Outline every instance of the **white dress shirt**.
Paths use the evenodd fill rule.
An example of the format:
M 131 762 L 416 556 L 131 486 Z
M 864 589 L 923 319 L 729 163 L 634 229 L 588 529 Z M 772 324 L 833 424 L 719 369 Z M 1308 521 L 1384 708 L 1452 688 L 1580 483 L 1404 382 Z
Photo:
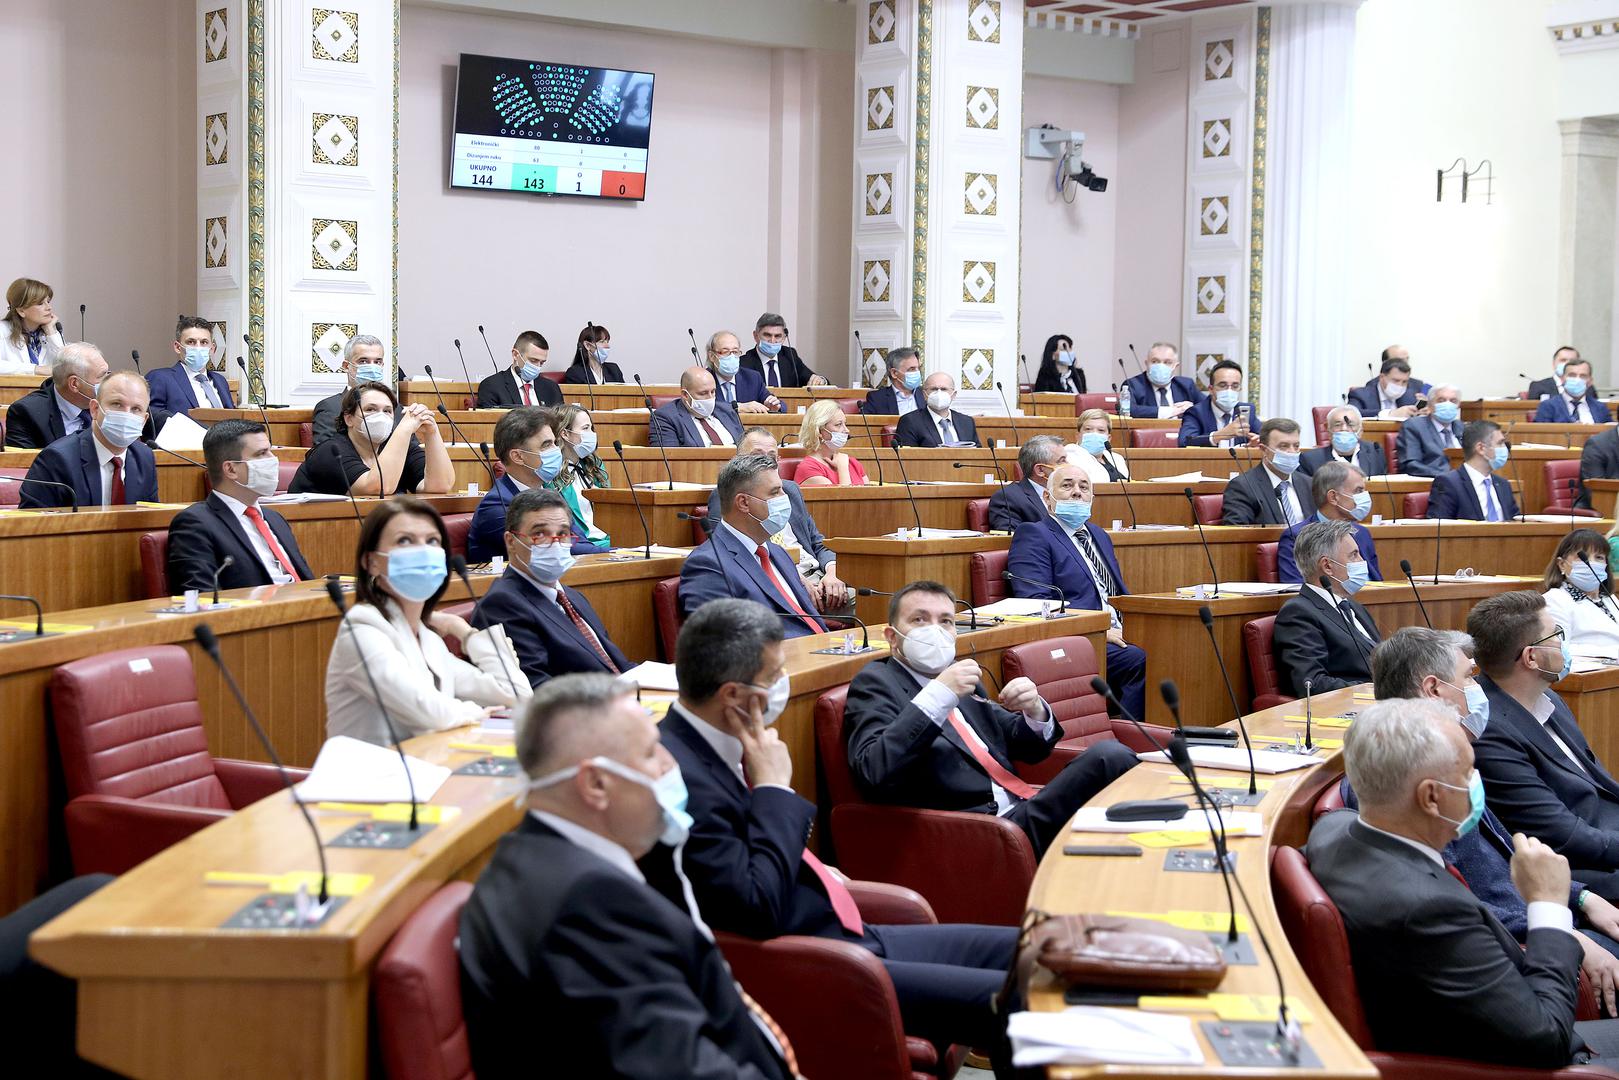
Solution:
M 255 524 L 245 516 L 246 504 L 215 489 L 212 494 L 231 511 L 239 527 L 244 531 L 257 558 L 275 584 L 289 584 L 295 579 L 277 560 Z
M 1619 602 L 1611 594 L 1577 599 L 1565 587 L 1556 587 L 1545 591 L 1546 606 L 1556 623 L 1564 632 L 1571 651 L 1578 655 L 1619 658 Z
M 1321 588 L 1319 585 L 1306 582 L 1303 587 L 1309 589 L 1322 598 L 1342 615 L 1344 610 L 1338 606 L 1344 598 Z M 1350 621 L 1354 626 L 1367 641 L 1372 641 L 1369 631 L 1361 624 L 1359 617 L 1351 617 Z
M 1465 464 L 1463 467 L 1469 482 L 1474 489 L 1482 515 L 1481 520 L 1489 521 L 1490 506 L 1494 505 L 1498 520 L 1506 520 L 1505 510 L 1495 493 L 1492 482 L 1493 473 L 1481 473 L 1470 464 Z
M 906 389 L 902 383 L 895 387 L 896 405 L 896 415 L 901 417 L 911 412 L 916 411 L 917 407 L 913 392 Z
M 1588 772 L 1584 764 L 1565 741 L 1558 735 L 1555 729 L 1550 726 L 1549 722 L 1555 711 L 1555 704 L 1549 695 L 1542 694 L 1530 711 L 1532 715 L 1542 727 L 1544 731 L 1582 774 Z
M 120 470 L 126 470 L 127 450 L 116 453 L 112 452 L 99 438 L 91 437 L 97 456 L 101 480 L 101 506 L 111 506 L 111 493 L 113 474 L 112 462 L 116 459 Z M 127 492 L 128 481 L 127 470 L 123 474 Z
M 715 752 L 743 786 L 758 789 L 773 787 L 791 791 L 790 784 L 750 784 L 743 768 L 743 745 L 738 738 L 715 727 L 686 709 L 678 701 L 670 704 L 669 711 L 683 717 Z
M 1263 466 L 1270 488 L 1274 491 L 1279 483 L 1285 485 L 1281 497 L 1286 525 L 1298 524 L 1305 517 L 1298 499 L 1297 493 L 1290 476 L 1284 476 L 1273 469 L 1266 462 Z
M 223 407 L 223 402 L 218 399 L 218 395 L 209 377 L 209 370 L 205 367 L 202 371 L 190 374 L 192 393 L 199 407 Z
M 1576 400 L 1565 392 L 1563 396 L 1571 418 L 1571 422 L 1584 423 L 1592 423 L 1593 419 L 1589 405 L 1590 397 L 1589 393 Z
M 63 397 L 53 385 L 51 392 L 64 426 L 64 435 L 76 434 L 86 426 L 86 421 L 84 417 L 87 412 L 87 407 L 76 406 Z
M 704 446 L 734 446 L 735 442 L 726 426 L 712 413 L 707 417 L 700 416 L 692 410 L 683 402 L 682 407 L 687 411 L 699 438 Z M 704 427 L 705 422 L 714 433 L 712 439 Z
M 930 409 L 929 418 L 938 433 L 942 445 L 947 447 L 961 440 L 960 434 L 956 429 L 952 413 L 948 410 L 942 415 Z

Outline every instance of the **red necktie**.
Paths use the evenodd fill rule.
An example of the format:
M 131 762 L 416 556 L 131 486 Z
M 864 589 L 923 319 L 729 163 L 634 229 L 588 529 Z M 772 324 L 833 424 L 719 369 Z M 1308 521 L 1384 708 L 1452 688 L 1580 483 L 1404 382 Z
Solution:
M 987 748 L 969 727 L 958 709 L 952 709 L 949 722 L 980 766 L 984 769 L 994 783 L 1015 796 L 1026 800 L 1034 796 L 1038 789 L 1030 785 L 1007 770 L 990 754 Z
M 112 476 L 110 486 L 110 496 L 107 505 L 125 505 L 126 497 L 125 487 L 123 478 L 122 461 L 120 457 L 109 458 L 112 469 Z
M 1454 864 L 1447 863 L 1446 868 L 1450 875 L 1463 884 L 1464 888 L 1468 888 L 1471 891 L 1469 886 L 1465 878 Z
M 527 406 L 533 406 L 533 401 L 531 395 L 531 384 L 525 381 L 519 380 L 520 382 L 524 405 Z
M 705 434 L 711 446 L 718 446 L 722 445 L 721 437 L 708 420 L 708 419 L 694 414 L 695 418 Z
M 260 535 L 264 540 L 270 552 L 281 568 L 283 572 L 291 577 L 293 582 L 301 580 L 299 575 L 293 564 L 279 544 L 259 509 L 255 506 L 244 507 L 244 514 L 255 526 Z
M 794 595 L 777 574 L 771 561 L 765 544 L 760 544 L 756 551 L 764 572 L 792 611 L 799 615 L 814 634 L 824 633 L 825 629 L 800 606 Z
M 841 924 L 848 932 L 857 936 L 863 936 L 863 924 L 857 904 L 841 878 L 806 848 L 802 854 L 802 860 L 818 877 Z
M 566 596 L 565 592 L 559 583 L 556 589 L 557 602 L 574 624 L 581 635 L 589 643 L 611 673 L 619 674 L 620 670 L 608 655 L 597 637 Z

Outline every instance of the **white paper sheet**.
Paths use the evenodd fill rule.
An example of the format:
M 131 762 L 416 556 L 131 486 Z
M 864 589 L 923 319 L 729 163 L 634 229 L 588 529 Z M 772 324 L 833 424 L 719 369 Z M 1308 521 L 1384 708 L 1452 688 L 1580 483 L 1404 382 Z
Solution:
M 1200 745 L 1192 745 L 1187 748 L 1193 763 L 1197 767 L 1247 772 L 1249 768 L 1248 750 L 1241 746 L 1232 747 Z M 1254 771 L 1260 774 L 1276 774 L 1319 765 L 1321 758 L 1270 750 L 1255 749 L 1253 753 Z M 1138 753 L 1138 759 L 1145 762 L 1168 763 L 1168 757 L 1160 751 Z
M 324 744 L 308 777 L 296 787 L 298 796 L 306 802 L 355 802 L 370 803 L 409 802 L 411 794 L 397 750 L 345 736 L 334 736 Z M 428 802 L 450 775 L 450 769 L 408 756 L 404 759 L 409 767 L 417 802 Z
M 1056 1012 L 1018 1012 L 1009 1016 L 1008 1031 L 1013 1046 L 1013 1064 L 1019 1068 L 1052 1064 L 1126 1063 L 1165 1066 L 1200 1065 L 1205 1061 L 1190 1017 L 1093 1006 L 1075 1006 Z

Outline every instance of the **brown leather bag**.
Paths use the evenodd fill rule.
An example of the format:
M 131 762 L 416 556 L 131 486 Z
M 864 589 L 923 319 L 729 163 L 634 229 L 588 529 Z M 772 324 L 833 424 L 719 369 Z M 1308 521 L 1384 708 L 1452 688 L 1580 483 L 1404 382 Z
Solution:
M 1190 931 L 1157 920 L 1099 914 L 1055 915 L 1032 909 L 1025 917 L 1015 972 L 1018 987 L 1025 992 L 1035 962 L 1054 973 L 1065 985 L 1163 992 L 1204 992 L 1216 989 L 1225 976 L 1226 964 L 1223 955 L 1207 934 Z

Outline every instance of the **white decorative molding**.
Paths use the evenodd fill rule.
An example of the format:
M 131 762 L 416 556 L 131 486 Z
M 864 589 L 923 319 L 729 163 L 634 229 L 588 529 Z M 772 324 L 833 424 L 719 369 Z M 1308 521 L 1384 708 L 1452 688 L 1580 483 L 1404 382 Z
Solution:
M 1619 48 L 1619 0 L 1563 0 L 1548 6 L 1545 16 L 1547 29 L 1560 53 L 1571 53 L 1614 48 Z
M 1096 17 L 1072 13 L 1029 10 L 1025 17 L 1026 27 L 1055 30 L 1128 40 L 1139 40 L 1141 36 L 1140 26 L 1134 23 L 1116 19 Z

